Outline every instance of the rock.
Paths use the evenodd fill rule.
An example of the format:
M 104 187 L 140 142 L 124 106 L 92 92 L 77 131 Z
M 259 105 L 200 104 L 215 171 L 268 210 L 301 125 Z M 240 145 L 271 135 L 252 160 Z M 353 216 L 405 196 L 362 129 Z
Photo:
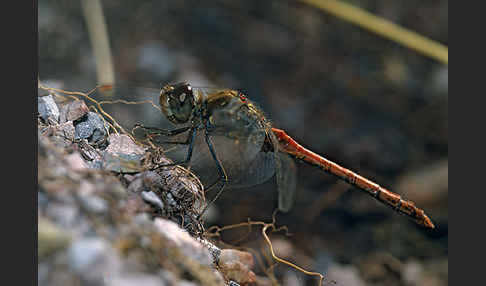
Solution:
M 62 229 L 58 227 L 47 219 L 42 217 L 40 217 L 38 221 L 38 253 L 40 260 L 51 254 L 62 249 L 66 248 L 69 243 L 72 237 Z
M 59 122 L 60 113 L 58 107 L 53 98 L 52 95 L 46 95 L 48 96 L 44 96 L 38 97 L 38 112 L 40 117 L 47 123 L 51 124 L 55 124 Z
M 103 169 L 103 162 L 99 160 L 95 160 L 97 161 L 91 161 L 87 163 L 87 164 L 90 169 L 94 169 L 99 170 Z
M 73 153 L 66 156 L 65 159 L 67 161 L 68 165 L 72 170 L 77 171 L 83 171 L 87 169 L 88 167 L 87 165 L 79 153 L 75 152 L 77 153 Z
M 198 261 L 199 264 L 207 266 L 212 266 L 212 257 L 207 248 L 203 247 L 203 245 L 190 236 L 189 233 L 181 229 L 178 225 L 171 221 L 163 219 L 157 218 L 154 221 L 154 225 L 161 235 L 166 239 L 176 245 L 180 251 L 182 251 L 185 256 L 194 260 Z
M 67 205 L 69 204 L 63 204 L 55 202 L 51 202 L 46 210 L 46 215 L 54 222 L 59 226 L 63 228 L 70 228 L 74 227 L 76 223 L 79 218 L 79 211 L 77 206 Z
M 99 144 L 92 144 L 94 134 L 83 139 L 73 141 L 69 144 L 53 144 L 55 137 L 64 135 L 61 126 L 70 126 L 74 137 L 80 138 L 80 134 L 90 128 L 95 133 L 89 117 L 94 113 L 89 113 L 77 120 L 49 126 L 38 120 L 39 129 L 49 130 L 50 134 L 39 132 L 38 145 L 39 218 L 48 219 L 53 228 L 46 227 L 43 221 L 39 221 L 39 253 L 38 280 L 41 285 L 122 285 L 126 284 L 157 285 L 225 285 L 222 274 L 215 268 L 214 257 L 219 256 L 220 250 L 206 241 L 190 235 L 202 233 L 203 227 L 197 219 L 197 214 L 194 204 L 199 200 L 204 201 L 202 185 L 194 175 L 182 167 L 163 168 L 127 176 L 115 175 L 111 172 L 100 172 L 87 169 L 89 163 L 94 164 L 112 155 L 139 162 L 142 156 L 146 156 L 145 150 L 132 142 L 130 137 L 122 135 L 110 136 L 105 149 Z M 174 277 L 173 283 L 153 270 L 164 269 Z M 68 233 L 69 241 L 61 240 Z M 132 187 L 132 191 L 127 190 L 128 185 Z
M 75 122 L 75 140 L 88 139 L 88 142 L 93 143 L 98 143 L 102 141 L 106 137 L 107 133 L 106 133 L 104 120 L 102 119 L 100 115 L 94 112 L 88 112 L 86 116 Z
M 99 165 L 99 168 L 101 168 L 102 162 L 101 163 L 102 157 L 102 155 L 100 151 L 89 144 L 87 139 L 83 139 L 79 141 L 78 142 L 77 146 L 80 153 L 85 160 L 90 161 L 91 165 L 95 165 L 95 166 Z
M 66 147 L 72 144 L 74 140 L 74 136 L 75 130 L 73 123 L 70 121 L 59 124 L 50 125 L 45 129 L 43 130 L 42 135 L 49 136 L 51 140 L 59 146 Z
M 101 214 L 105 213 L 108 209 L 108 203 L 104 200 L 101 198 L 97 196 L 81 196 L 80 199 L 83 205 L 86 209 L 86 210 L 96 214 Z
M 225 285 L 222 277 L 219 273 L 214 271 L 213 259 L 208 249 L 201 243 L 189 235 L 187 231 L 181 229 L 178 225 L 171 221 L 159 218 L 155 218 L 154 223 L 155 228 L 160 235 L 165 247 L 170 250 L 169 256 L 182 265 L 187 271 L 204 285 Z
M 141 161 L 144 155 L 134 154 L 124 154 L 120 153 L 116 154 L 109 152 L 105 152 L 103 157 L 102 164 L 102 168 L 110 171 L 122 173 L 139 172 L 142 170 Z
M 239 283 L 240 284 L 251 284 L 256 282 L 256 275 L 250 270 L 254 265 L 253 257 L 250 253 L 242 251 L 231 249 L 223 249 L 219 258 L 218 264 L 221 270 L 225 275 L 226 277 Z
M 129 136 L 122 134 L 111 134 L 108 138 L 110 144 L 104 151 L 115 154 L 132 154 L 145 155 L 145 149 L 136 144 Z
M 73 272 L 85 278 L 84 280 L 100 280 L 104 277 L 108 277 L 117 273 L 118 267 L 116 256 L 108 242 L 100 238 L 91 237 L 87 237 L 78 240 L 72 243 L 67 252 L 68 266 Z
M 69 121 L 75 121 L 86 115 L 89 111 L 89 109 L 83 100 L 73 100 L 61 106 L 60 111 L 60 120 L 59 118 L 60 123 L 63 123 Z
M 408 261 L 404 266 L 404 268 L 402 274 L 402 279 L 405 283 L 407 285 L 419 285 L 418 282 L 419 282 L 421 277 L 422 277 L 423 267 L 419 262 L 415 261 L 411 260 L 413 261 Z
M 143 274 L 133 274 L 129 275 L 125 274 L 126 275 L 114 276 L 116 277 L 106 279 L 106 286 L 131 286 L 135 285 L 152 286 L 164 286 L 169 284 L 164 282 L 161 278 L 155 275 Z
M 142 170 L 141 161 L 142 158 L 145 153 L 145 149 L 137 145 L 133 141 L 129 136 L 121 134 L 111 134 L 108 138 L 109 144 L 105 151 L 103 158 L 103 168 L 111 171 L 118 172 L 136 172 Z
M 160 209 L 164 209 L 164 205 L 160 198 L 153 192 L 151 191 L 147 192 L 141 192 L 141 195 L 145 202 L 157 207 Z

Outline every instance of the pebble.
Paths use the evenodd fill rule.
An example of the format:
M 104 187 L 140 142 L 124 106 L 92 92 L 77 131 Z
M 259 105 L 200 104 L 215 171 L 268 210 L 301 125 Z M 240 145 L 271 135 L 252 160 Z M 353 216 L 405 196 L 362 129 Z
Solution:
M 47 219 L 41 217 L 38 221 L 38 254 L 41 259 L 51 254 L 66 248 L 69 243 L 71 238 L 69 234 L 65 233 L 65 231 L 54 224 Z
M 65 204 L 51 202 L 46 210 L 46 215 L 50 218 L 57 224 L 61 227 L 66 228 L 70 228 L 74 227 L 79 217 L 79 211 L 77 206 Z
M 131 275 L 124 275 L 116 276 L 111 279 L 108 279 L 105 281 L 107 286 L 131 286 L 135 285 L 152 286 L 164 286 L 168 284 L 159 277 L 155 275 L 143 274 L 133 274 Z
M 103 169 L 115 172 L 136 172 L 142 170 L 141 161 L 143 155 L 137 154 L 127 154 L 119 153 L 115 154 L 110 152 L 105 152 L 103 158 Z
M 77 120 L 86 115 L 89 111 L 89 109 L 83 100 L 74 100 L 61 106 L 60 111 L 60 123 L 63 123 L 69 121 L 73 121 Z
M 198 261 L 201 266 L 205 266 L 212 267 L 213 265 L 212 261 L 213 261 L 212 255 L 210 254 L 208 249 L 191 237 L 188 232 L 183 230 L 175 223 L 171 221 L 164 219 L 159 218 L 155 218 L 154 225 L 158 232 L 163 236 L 169 241 L 178 246 L 179 250 L 187 257 Z
M 152 191 L 148 191 L 150 192 L 141 192 L 141 195 L 145 202 L 146 202 L 152 205 L 156 206 L 161 209 L 164 209 L 164 204 L 160 198 Z
M 83 117 L 81 121 L 75 122 L 75 140 L 87 139 L 91 143 L 96 143 L 100 141 L 105 138 L 106 132 L 104 122 L 102 118 L 97 113 L 93 112 L 88 112 L 87 116 Z
M 107 252 L 109 247 L 107 242 L 99 238 L 84 238 L 78 240 L 71 244 L 70 248 L 68 250 L 68 264 L 71 269 L 78 274 L 82 274 L 88 271 L 94 270 L 102 261 Z
M 83 196 L 80 198 L 83 205 L 86 209 L 87 210 L 93 213 L 100 214 L 106 213 L 108 209 L 108 203 L 104 200 L 101 198 L 97 196 Z
M 218 263 L 221 272 L 224 273 L 227 278 L 233 280 L 242 284 L 251 284 L 256 282 L 256 275 L 250 270 L 254 265 L 253 257 L 251 253 L 246 252 L 233 249 L 222 249 L 220 257 Z
M 46 96 L 44 96 L 38 97 L 38 112 L 40 117 L 45 121 L 52 124 L 60 122 L 59 121 L 60 113 L 58 107 L 55 102 L 51 94 Z
M 72 170 L 77 171 L 82 171 L 87 169 L 88 167 L 84 160 L 79 153 L 76 152 L 65 156 L 65 159 L 68 165 Z
M 65 147 L 70 145 L 74 140 L 74 136 L 75 130 L 72 122 L 68 121 L 60 124 L 51 125 L 47 128 L 44 130 L 43 134 L 50 136 L 51 136 L 51 140 L 56 143 L 63 143 L 58 145 Z
M 122 134 L 111 134 L 108 138 L 108 139 L 110 143 L 108 147 L 106 148 L 106 152 L 108 152 L 116 154 L 120 153 L 123 154 L 135 154 L 144 155 L 145 153 L 145 149 L 136 144 L 129 136 Z
M 134 223 L 137 225 L 144 226 L 148 226 L 152 224 L 152 222 L 148 213 L 143 212 L 143 213 L 136 214 L 133 218 Z
M 103 161 L 99 160 L 97 160 L 93 161 L 87 162 L 87 164 L 90 169 L 101 170 L 103 167 Z
M 422 276 L 423 269 L 421 264 L 416 261 L 411 261 L 407 262 L 404 266 L 404 268 L 402 274 L 402 278 L 406 285 L 418 285 L 419 281 Z

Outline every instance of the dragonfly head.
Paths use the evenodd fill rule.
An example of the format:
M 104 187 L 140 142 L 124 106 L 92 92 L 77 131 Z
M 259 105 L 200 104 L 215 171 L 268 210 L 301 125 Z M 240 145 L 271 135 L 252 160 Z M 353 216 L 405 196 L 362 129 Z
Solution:
M 172 122 L 176 124 L 186 123 L 192 119 L 194 114 L 196 107 L 193 90 L 190 84 L 185 82 L 177 83 L 178 84 L 167 85 L 162 88 L 160 94 L 159 101 L 162 111 L 167 118 Z

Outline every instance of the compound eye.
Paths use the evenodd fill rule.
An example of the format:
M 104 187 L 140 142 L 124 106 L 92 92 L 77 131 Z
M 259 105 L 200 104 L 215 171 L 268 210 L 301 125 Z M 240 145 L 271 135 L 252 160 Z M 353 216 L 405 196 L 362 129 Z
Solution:
M 179 100 L 182 104 L 185 100 L 186 98 L 186 93 L 183 93 L 179 95 Z

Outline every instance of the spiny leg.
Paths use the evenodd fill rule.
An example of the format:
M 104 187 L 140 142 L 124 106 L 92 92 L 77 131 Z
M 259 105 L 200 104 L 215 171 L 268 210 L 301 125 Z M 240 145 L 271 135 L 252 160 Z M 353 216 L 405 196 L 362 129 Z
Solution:
M 197 126 L 188 126 L 172 130 L 162 129 L 161 128 L 144 126 L 137 123 L 132 130 L 132 134 L 134 129 L 141 128 L 151 132 L 150 135 L 154 134 L 159 135 L 168 136 L 168 137 L 177 135 L 185 132 L 191 129 L 191 132 L 187 138 L 184 142 L 160 142 L 163 143 L 170 143 L 188 145 L 188 152 L 185 160 L 175 162 L 168 164 L 160 165 L 152 169 L 153 170 L 163 167 L 168 167 L 182 164 L 186 164 L 190 162 L 192 155 L 194 140 L 197 133 Z
M 169 137 L 177 135 L 185 132 L 192 128 L 190 127 L 183 127 L 178 129 L 170 130 L 163 129 L 155 127 L 146 127 L 142 125 L 138 124 L 136 124 L 134 128 L 142 128 L 148 131 L 151 131 L 150 135 L 161 135 Z M 190 142 L 189 138 L 191 137 L 189 135 L 185 141 L 161 141 L 158 143 L 171 144 L 188 145 Z
M 174 163 L 160 165 L 152 169 L 154 170 L 163 167 L 169 167 L 177 165 L 185 164 L 189 163 L 192 157 L 194 144 L 194 140 L 196 136 L 197 132 L 197 127 L 192 127 L 191 131 L 186 141 L 188 145 L 188 150 L 187 155 L 185 160 L 173 162 Z
M 148 131 L 151 131 L 150 135 L 154 134 L 158 134 L 170 137 L 173 136 L 180 134 L 189 130 L 193 127 L 192 126 L 188 126 L 171 130 L 163 129 L 155 127 L 150 127 L 144 126 L 138 123 L 137 123 L 132 130 L 134 130 L 138 128 L 141 128 Z
M 225 170 L 218 158 L 214 150 L 214 148 L 211 140 L 209 136 L 207 128 L 205 130 L 205 139 L 213 159 L 215 161 L 220 177 L 213 183 L 208 187 L 206 191 L 210 190 L 213 187 L 219 182 L 221 182 L 221 186 L 220 189 L 216 195 L 211 201 L 211 202 L 206 205 L 202 212 L 198 215 L 198 220 L 203 215 L 210 205 L 214 203 L 218 198 L 223 191 L 225 186 L 228 181 L 228 178 Z

